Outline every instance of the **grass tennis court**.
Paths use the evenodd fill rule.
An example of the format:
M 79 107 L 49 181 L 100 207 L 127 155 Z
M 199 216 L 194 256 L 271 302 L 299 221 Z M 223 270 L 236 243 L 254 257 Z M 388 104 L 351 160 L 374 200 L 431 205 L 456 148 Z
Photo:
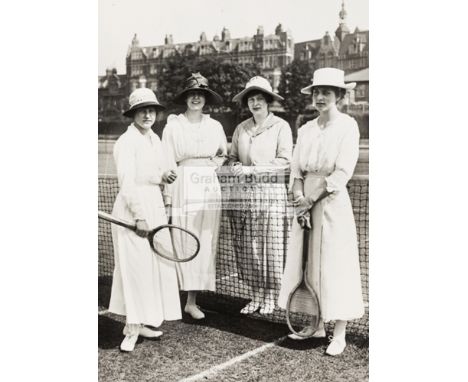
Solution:
M 330 357 L 323 354 L 328 343 L 326 339 L 312 339 L 299 342 L 284 338 L 288 332 L 286 325 L 249 318 L 238 313 L 230 314 L 206 311 L 206 318 L 202 322 L 193 320 L 185 314 L 182 321 L 165 322 L 162 326 L 164 336 L 157 340 L 139 339 L 138 345 L 132 353 L 123 353 L 119 350 L 125 318 L 107 313 L 99 314 L 99 381 L 211 381 L 360 381 L 368 381 L 368 343 L 366 338 L 349 335 L 347 350 L 339 357 Z
M 366 313 L 363 318 L 348 323 L 347 347 L 343 354 L 337 357 L 323 355 L 328 344 L 328 339 L 310 339 L 296 342 L 285 337 L 289 332 L 285 323 L 284 312 L 277 307 L 272 314 L 263 316 L 258 313 L 247 316 L 238 313 L 248 300 L 249 294 L 238 274 L 230 240 L 231 234 L 226 216 L 222 215 L 217 264 L 216 293 L 202 293 L 197 301 L 206 314 L 206 320 L 196 321 L 185 315 L 182 321 L 165 322 L 160 329 L 164 332 L 163 338 L 157 340 L 139 339 L 138 345 L 132 353 L 120 353 L 119 346 L 123 337 L 124 317 L 111 314 L 106 311 L 109 302 L 113 263 L 112 242 L 109 223 L 99 221 L 99 294 L 98 298 L 99 312 L 99 380 L 104 382 L 111 381 L 336 381 L 368 381 L 368 260 L 368 177 L 356 177 L 350 182 L 349 187 L 358 234 L 363 294 L 366 305 Z M 110 213 L 118 187 L 114 176 L 99 176 L 99 209 Z M 326 325 L 328 335 L 332 333 L 333 325 Z M 183 306 L 186 296 L 182 291 L 181 296 Z M 296 319 L 301 322 L 301 315 L 297 314 Z

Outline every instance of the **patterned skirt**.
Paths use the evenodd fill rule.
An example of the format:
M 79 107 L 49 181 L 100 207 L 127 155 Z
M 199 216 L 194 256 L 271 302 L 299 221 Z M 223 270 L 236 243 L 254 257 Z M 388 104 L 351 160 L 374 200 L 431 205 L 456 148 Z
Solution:
M 232 237 L 239 278 L 252 288 L 279 289 L 284 265 L 292 211 L 288 206 L 288 202 L 286 185 L 281 183 L 239 183 L 231 186 L 230 198 L 229 219 L 231 227 Z

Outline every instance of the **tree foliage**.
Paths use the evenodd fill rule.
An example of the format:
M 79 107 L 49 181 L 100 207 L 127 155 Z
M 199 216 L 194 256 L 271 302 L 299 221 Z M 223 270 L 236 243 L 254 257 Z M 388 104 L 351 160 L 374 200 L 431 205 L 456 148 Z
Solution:
M 307 95 L 302 94 L 300 90 L 310 84 L 314 70 L 313 64 L 309 62 L 294 60 L 282 69 L 282 73 L 278 91 L 285 99 L 282 103 L 287 113 L 289 113 L 293 119 L 297 118 L 300 114 L 304 114 L 311 103 L 311 97 Z
M 233 96 L 242 90 L 249 79 L 254 76 L 260 74 L 261 68 L 257 65 L 249 65 L 241 66 L 236 63 L 232 63 L 224 58 L 210 58 L 194 55 L 182 55 L 172 57 L 166 60 L 161 68 L 158 80 L 158 87 L 157 94 L 168 107 L 169 111 L 174 110 L 181 107 L 172 103 L 172 99 L 185 88 L 185 80 L 193 73 L 199 72 L 208 79 L 210 88 L 220 94 L 223 99 L 223 104 L 210 107 L 211 111 L 217 113 L 239 112 L 239 105 L 232 102 Z

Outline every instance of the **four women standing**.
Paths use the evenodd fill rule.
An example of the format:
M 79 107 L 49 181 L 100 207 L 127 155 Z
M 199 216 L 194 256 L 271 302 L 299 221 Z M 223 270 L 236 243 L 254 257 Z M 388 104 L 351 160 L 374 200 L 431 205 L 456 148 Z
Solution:
M 318 293 L 322 312 L 322 327 L 313 336 L 325 336 L 323 322 L 336 320 L 333 339 L 327 350 L 332 356 L 341 353 L 345 346 L 346 320 L 360 318 L 364 311 L 361 289 L 358 251 L 354 218 L 346 184 L 353 174 L 359 152 L 359 131 L 355 120 L 338 111 L 336 104 L 354 84 L 344 84 L 344 72 L 333 68 L 323 68 L 315 72 L 312 84 L 301 91 L 311 95 L 320 116 L 301 127 L 293 156 L 290 124 L 269 111 L 270 103 L 284 99 L 274 92 L 266 79 L 256 75 L 234 99 L 248 107 L 252 117 L 238 125 L 233 135 L 229 158 L 230 170 L 240 179 L 232 195 L 238 203 L 230 215 L 239 278 L 251 288 L 252 300 L 240 312 L 269 314 L 274 310 L 275 292 L 279 287 L 285 256 L 286 262 L 278 304 L 285 309 L 288 294 L 301 273 L 303 231 L 297 220 L 293 219 L 291 238 L 287 249 L 288 234 L 287 192 L 282 175 L 288 170 L 292 157 L 290 183 L 298 218 L 310 214 L 313 225 L 309 240 L 309 280 Z M 163 133 L 163 148 L 158 137 L 150 130 L 160 106 L 153 92 L 147 89 L 139 89 L 130 96 L 131 107 L 125 114 L 134 117 L 134 122 L 116 143 L 114 153 L 118 172 L 120 189 L 113 212 L 118 217 L 136 220 L 138 234 L 113 226 L 116 265 L 109 311 L 127 315 L 126 336 L 121 350 L 132 350 L 139 334 L 154 337 L 162 334 L 142 325 L 159 326 L 163 319 L 180 319 L 180 305 L 176 282 L 176 268 L 180 290 L 189 291 L 184 311 L 197 320 L 205 316 L 196 304 L 196 293 L 200 290 L 215 291 L 215 261 L 220 219 L 221 193 L 215 170 L 224 163 L 227 152 L 227 141 L 221 124 L 203 113 L 203 106 L 221 102 L 221 97 L 208 87 L 208 81 L 199 72 L 188 77 L 185 89 L 175 97 L 175 102 L 186 105 L 186 111 L 178 115 L 170 115 Z M 191 262 L 174 265 L 152 255 L 147 242 L 141 237 L 150 228 L 167 222 L 164 206 L 172 217 L 172 223 L 193 231 L 201 241 L 200 254 Z M 179 237 L 173 237 L 173 247 L 176 252 L 185 250 Z M 159 185 L 164 185 L 164 203 L 160 190 Z

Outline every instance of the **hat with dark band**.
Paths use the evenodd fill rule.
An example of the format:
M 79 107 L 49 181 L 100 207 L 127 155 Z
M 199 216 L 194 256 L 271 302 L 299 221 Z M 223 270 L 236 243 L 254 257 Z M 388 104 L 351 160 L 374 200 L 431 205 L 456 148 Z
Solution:
M 206 98 L 206 104 L 210 104 L 221 103 L 222 99 L 220 95 L 212 90 L 208 86 L 208 80 L 203 76 L 199 73 L 194 73 L 185 81 L 185 89 L 178 93 L 173 100 L 174 103 L 184 105 L 186 104 L 186 94 L 190 91 L 197 90 L 204 91 Z
M 123 115 L 129 117 L 133 117 L 135 111 L 141 108 L 152 106 L 159 110 L 163 110 L 166 108 L 159 103 L 155 94 L 151 89 L 145 88 L 138 88 L 131 93 L 129 97 L 129 102 L 130 106 L 129 109 L 124 112 Z

